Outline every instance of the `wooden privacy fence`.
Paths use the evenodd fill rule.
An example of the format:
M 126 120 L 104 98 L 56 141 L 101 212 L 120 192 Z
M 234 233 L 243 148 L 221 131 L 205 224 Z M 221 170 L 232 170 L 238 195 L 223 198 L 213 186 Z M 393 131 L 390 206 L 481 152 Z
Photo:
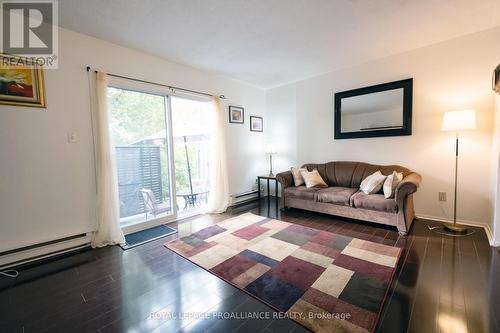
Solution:
M 119 146 L 115 147 L 116 157 L 117 176 L 119 192 L 120 214 L 121 218 L 144 213 L 145 209 L 143 200 L 139 190 L 143 188 L 151 189 L 154 192 L 157 202 L 160 203 L 163 197 L 162 188 L 160 146 L 155 145 L 139 146 Z

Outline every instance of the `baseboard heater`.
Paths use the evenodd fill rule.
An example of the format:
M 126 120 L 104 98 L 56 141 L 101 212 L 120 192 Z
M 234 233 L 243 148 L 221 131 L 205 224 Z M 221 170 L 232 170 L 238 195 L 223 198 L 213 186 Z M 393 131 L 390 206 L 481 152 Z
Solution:
M 256 190 L 252 191 L 250 191 L 234 195 L 232 196 L 236 199 L 249 196 L 254 194 L 258 194 L 258 191 Z
M 16 266 L 24 265 L 24 264 L 50 258 L 48 257 L 58 256 L 67 252 L 75 251 L 90 246 L 88 235 L 87 233 L 83 233 L 52 240 L 18 248 L 0 252 L 0 270 Z
M 233 208 L 241 206 L 253 201 L 257 200 L 258 191 L 256 190 L 253 190 L 249 191 L 237 194 L 231 196 L 233 199 L 230 205 Z

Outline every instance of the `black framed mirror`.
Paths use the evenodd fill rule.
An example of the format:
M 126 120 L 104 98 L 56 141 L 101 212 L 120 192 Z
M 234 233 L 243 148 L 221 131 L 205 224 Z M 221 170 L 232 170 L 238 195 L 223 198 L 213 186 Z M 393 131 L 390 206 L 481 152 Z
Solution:
M 334 100 L 334 139 L 341 139 L 411 135 L 412 131 L 412 95 L 413 79 L 407 79 L 335 93 Z

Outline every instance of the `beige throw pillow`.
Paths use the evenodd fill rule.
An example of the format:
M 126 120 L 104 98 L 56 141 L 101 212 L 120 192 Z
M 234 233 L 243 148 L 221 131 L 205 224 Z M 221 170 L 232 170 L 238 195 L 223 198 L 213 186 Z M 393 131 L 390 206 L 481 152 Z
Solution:
M 299 168 L 291 167 L 291 171 L 293 176 L 295 186 L 300 186 L 304 184 L 304 180 L 301 174 L 302 171 L 307 171 L 307 169 L 305 168 Z
M 365 188 L 371 178 L 369 178 L 375 175 L 381 175 L 381 172 L 380 171 L 376 171 L 376 172 L 368 176 L 362 181 L 360 185 L 360 189 Z
M 373 194 L 379 192 L 382 187 L 387 176 L 382 175 L 380 171 L 378 171 L 364 179 L 360 185 L 360 190 L 364 192 L 366 194 Z
M 402 181 L 403 177 L 403 173 L 398 173 L 394 170 L 393 173 L 387 177 L 383 185 L 383 190 L 385 198 L 390 199 L 388 198 L 393 198 L 395 194 L 395 190 L 398 184 Z
M 304 180 L 307 188 L 316 187 L 328 187 L 328 186 L 324 181 L 317 170 L 318 169 L 314 169 L 314 170 L 310 172 L 306 171 L 301 171 L 300 173 Z

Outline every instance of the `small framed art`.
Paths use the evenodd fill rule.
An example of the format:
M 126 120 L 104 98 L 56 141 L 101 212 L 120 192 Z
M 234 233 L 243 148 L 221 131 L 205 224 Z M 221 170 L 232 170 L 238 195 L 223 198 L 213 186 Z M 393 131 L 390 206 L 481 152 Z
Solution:
M 244 122 L 244 109 L 243 107 L 235 106 L 229 106 L 229 122 L 232 123 L 236 123 L 243 124 Z
M 263 117 L 254 116 L 250 116 L 250 131 L 259 132 L 263 132 Z

